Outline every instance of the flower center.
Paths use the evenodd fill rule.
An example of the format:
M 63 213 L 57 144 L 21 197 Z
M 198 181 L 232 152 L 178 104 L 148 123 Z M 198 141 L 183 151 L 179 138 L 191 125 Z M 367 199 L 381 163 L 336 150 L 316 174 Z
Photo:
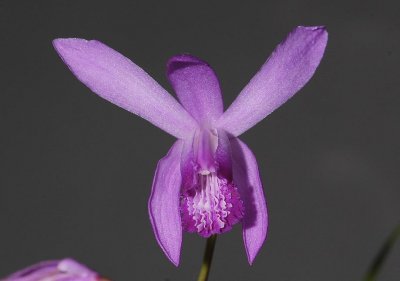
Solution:
M 232 182 L 228 183 L 226 179 L 220 178 L 214 173 L 210 173 L 207 175 L 198 174 L 198 184 L 192 188 L 185 191 L 181 196 L 181 209 L 183 226 L 186 231 L 199 233 L 202 237 L 208 237 L 214 234 L 222 233 L 230 230 L 235 223 L 239 222 L 243 215 L 243 205 L 236 187 Z

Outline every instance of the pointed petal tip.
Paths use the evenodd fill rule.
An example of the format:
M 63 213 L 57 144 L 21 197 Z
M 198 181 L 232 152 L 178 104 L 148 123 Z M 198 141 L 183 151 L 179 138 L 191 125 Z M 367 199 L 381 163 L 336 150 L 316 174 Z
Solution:
M 57 53 L 61 55 L 60 53 L 62 49 L 64 44 L 63 43 L 67 40 L 69 39 L 63 38 L 52 39 L 52 44 L 54 48 L 57 52 Z
M 54 48 L 59 55 L 62 59 L 67 65 L 74 74 L 77 75 L 74 70 L 69 64 L 67 60 L 70 59 L 74 57 L 74 52 L 78 51 L 83 48 L 89 44 L 102 44 L 102 43 L 96 40 L 89 40 L 78 38 L 55 38 L 57 39 L 53 39 L 52 44 Z
M 248 262 L 251 267 L 254 263 L 254 259 L 255 261 L 256 254 L 252 256 L 250 256 L 250 255 L 246 250 L 247 258 Z
M 298 26 L 291 32 L 294 33 L 304 31 L 304 32 L 318 34 L 318 35 L 322 35 L 323 38 L 321 39 L 325 39 L 325 42 L 328 36 L 328 34 L 326 26 L 322 25 L 320 26 Z M 326 45 L 326 42 L 325 43 Z
M 326 26 L 322 25 L 318 26 L 297 26 L 296 30 L 297 29 L 302 29 L 311 31 L 322 30 L 326 30 Z
M 179 249 L 177 253 L 173 253 L 167 249 L 164 245 L 160 243 L 161 242 L 157 240 L 158 243 L 160 247 L 164 253 L 165 255 L 172 264 L 176 267 L 178 267 L 180 263 L 180 256 L 181 246 Z
M 53 39 L 52 42 L 53 47 L 55 47 L 56 48 L 61 40 L 63 40 L 63 38 L 55 38 L 57 39 Z
M 248 262 L 251 267 L 253 265 L 256 258 L 261 249 L 267 238 L 265 234 L 265 236 L 262 242 L 260 242 L 260 244 L 258 248 L 250 250 L 246 243 L 245 244 L 245 249 Z
M 105 46 L 103 43 L 97 40 L 90 40 L 79 38 L 57 38 L 52 40 L 52 44 L 53 46 L 60 55 L 64 54 L 64 52 L 69 50 L 73 51 L 74 50 L 78 50 L 86 46 L 91 46 L 95 47 L 103 45 Z
M 53 45 L 56 50 L 60 50 L 65 48 L 69 48 L 74 46 L 78 44 L 81 44 L 86 43 L 91 41 L 89 41 L 84 39 L 76 38 L 57 38 L 52 41 L 52 43 Z
M 57 44 L 63 43 L 61 42 L 67 39 L 65 38 L 56 38 L 52 40 L 52 45 L 55 47 L 59 45 Z
M 260 232 L 254 237 L 251 232 L 247 233 L 246 233 L 245 229 L 243 234 L 245 250 L 248 262 L 251 267 L 254 263 L 255 259 L 260 251 L 262 247 L 267 239 L 268 233 L 268 216 L 267 214 L 266 222 L 264 226 L 260 225 L 258 227 Z
M 153 225 L 153 229 L 156 235 L 156 239 L 158 244 L 165 255 L 172 264 L 176 267 L 178 267 L 180 263 L 180 259 L 181 245 L 180 245 L 178 250 L 174 253 L 173 250 L 167 248 L 166 245 L 161 240 L 158 233 L 156 233 L 155 226 L 155 219 L 152 214 L 151 206 L 151 202 L 152 198 L 150 197 L 148 205 L 149 214 L 151 223 Z
M 175 267 L 179 267 L 180 261 L 180 257 L 178 256 L 179 257 L 171 258 L 173 257 L 168 257 L 169 259 Z

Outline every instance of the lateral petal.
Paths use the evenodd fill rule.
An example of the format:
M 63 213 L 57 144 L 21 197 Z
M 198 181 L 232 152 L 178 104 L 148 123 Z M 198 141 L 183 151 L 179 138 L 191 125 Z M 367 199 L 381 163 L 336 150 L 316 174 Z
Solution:
M 181 173 L 180 168 L 181 156 L 183 144 L 183 140 L 177 140 L 166 156 L 159 161 L 157 167 L 153 182 L 152 189 L 148 204 L 148 208 L 153 230 L 159 245 L 172 263 L 177 266 L 179 265 L 180 255 L 182 240 L 182 229 L 179 205 L 181 184 Z
M 307 83 L 314 73 L 319 64 L 324 52 L 327 42 L 328 34 L 324 27 L 303 27 L 301 26 L 294 29 L 288 36 L 285 41 L 278 45 L 272 54 L 258 72 L 251 80 L 228 109 L 217 122 L 217 126 L 223 128 L 234 136 L 238 136 L 259 122 L 289 99 Z
M 244 204 L 244 216 L 242 221 L 243 233 L 243 239 L 249 264 L 251 265 L 260 249 L 265 241 L 268 227 L 268 216 L 266 202 L 255 156 L 247 146 L 237 138 L 233 138 L 231 141 L 231 146 L 233 162 L 233 176 L 234 182 L 237 186 Z
M 197 125 L 193 119 L 179 103 L 164 89 L 142 69 L 127 58 L 99 41 L 70 38 L 71 39 L 54 39 L 53 45 L 60 56 L 77 78 L 99 96 L 122 108 L 131 112 L 145 119 L 172 135 L 178 138 L 184 138 L 190 133 L 194 131 Z

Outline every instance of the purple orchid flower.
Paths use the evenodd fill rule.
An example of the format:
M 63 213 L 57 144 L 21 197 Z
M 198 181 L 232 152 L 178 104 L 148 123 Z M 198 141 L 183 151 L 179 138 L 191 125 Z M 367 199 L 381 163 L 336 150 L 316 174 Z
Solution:
M 92 271 L 83 265 L 82 265 L 71 259 L 64 259 L 60 260 L 44 261 L 28 267 L 17 272 L 12 274 L 4 279 L 1 279 L 0 281 L 96 281 L 107 280 L 105 279 L 101 279 L 98 274 Z
M 255 156 L 251 151 L 238 137 L 268 115 L 285 102 L 306 84 L 315 71 L 323 55 L 327 42 L 328 35 L 324 27 L 298 27 L 291 32 L 285 41 L 281 43 L 228 109 L 224 112 L 219 82 L 212 68 L 205 62 L 193 56 L 187 55 L 174 56 L 169 61 L 167 67 L 167 75 L 176 93 L 180 104 L 143 70 L 127 58 L 100 42 L 80 39 L 57 39 L 52 43 L 63 60 L 79 80 L 101 97 L 129 111 L 142 117 L 178 139 L 164 158 L 159 161 L 155 174 L 149 204 L 149 213 L 156 239 L 166 255 L 175 265 L 179 264 L 183 230 L 196 233 L 204 237 L 225 232 L 231 229 L 234 224 L 241 222 L 243 229 L 243 239 L 249 263 L 252 264 L 266 237 L 268 222 L 267 208 Z

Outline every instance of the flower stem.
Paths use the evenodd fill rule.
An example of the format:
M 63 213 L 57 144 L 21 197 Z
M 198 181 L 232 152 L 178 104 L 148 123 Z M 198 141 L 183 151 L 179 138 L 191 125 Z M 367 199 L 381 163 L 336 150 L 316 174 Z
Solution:
M 384 243 L 382 247 L 373 261 L 368 270 L 363 280 L 366 281 L 372 281 L 376 280 L 376 278 L 381 269 L 383 264 L 394 245 L 396 241 L 400 238 L 400 225 L 398 225 L 389 236 Z
M 203 260 L 198 279 L 198 281 L 207 281 L 208 279 L 209 274 L 211 266 L 213 254 L 215 246 L 217 235 L 213 235 L 207 239 L 204 255 Z

